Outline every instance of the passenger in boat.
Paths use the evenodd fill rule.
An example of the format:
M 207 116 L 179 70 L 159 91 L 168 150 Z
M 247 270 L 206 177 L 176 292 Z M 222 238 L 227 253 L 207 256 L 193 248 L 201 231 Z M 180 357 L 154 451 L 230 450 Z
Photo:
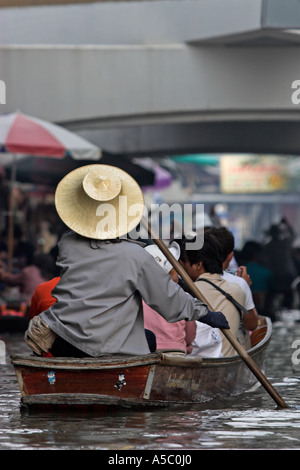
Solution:
M 284 216 L 278 224 L 272 224 L 270 228 L 265 233 L 267 238 L 262 248 L 261 256 L 263 263 L 266 268 L 270 269 L 275 279 L 277 289 L 277 293 L 283 295 L 282 304 L 285 308 L 291 308 L 293 296 L 292 293 L 291 285 L 297 274 L 296 268 L 292 256 L 292 244 L 295 238 L 295 233 L 293 228 Z
M 250 340 L 249 333 L 247 329 L 247 322 L 244 315 L 241 317 L 238 310 L 227 297 L 217 290 L 214 285 L 219 287 L 231 295 L 240 304 L 244 306 L 246 301 L 246 295 L 244 290 L 235 283 L 229 282 L 222 278 L 223 271 L 221 249 L 217 240 L 211 233 L 207 232 L 204 235 L 204 240 L 203 247 L 198 250 L 184 249 L 184 242 L 181 247 L 181 256 L 180 261 L 186 271 L 202 294 L 204 298 L 213 309 L 222 311 L 227 319 L 232 333 L 246 349 L 250 346 Z M 235 349 L 222 334 L 222 350 L 221 352 L 223 356 L 231 356 L 236 354 Z M 198 333 L 195 340 L 197 346 Z M 214 286 L 207 282 L 213 282 Z
M 248 240 L 241 251 L 240 254 L 243 259 L 243 261 L 247 267 L 248 272 L 250 272 L 253 279 L 253 282 L 251 286 L 253 297 L 261 315 L 268 316 L 274 321 L 276 320 L 276 311 L 275 304 L 278 293 L 278 287 L 274 275 L 270 269 L 263 265 L 261 256 L 262 250 L 262 245 L 254 240 Z
M 186 354 L 192 353 L 192 341 L 194 340 L 196 333 L 196 322 L 182 320 L 178 322 L 170 323 L 166 321 L 163 317 L 150 307 L 143 301 L 144 319 L 145 328 L 152 330 L 156 337 L 157 350 L 167 350 L 180 351 Z M 170 275 L 174 282 L 178 283 L 178 274 L 162 252 L 156 245 L 150 245 L 144 248 L 150 253 L 161 268 Z M 176 260 L 178 260 L 180 256 L 180 247 L 176 242 L 172 242 L 169 247 L 170 252 L 172 253 Z
M 221 248 L 221 254 L 223 262 L 223 271 L 222 278 L 230 282 L 237 283 L 244 290 L 246 295 L 245 306 L 249 313 L 249 315 L 244 319 L 248 330 L 253 330 L 257 327 L 258 319 L 258 313 L 253 298 L 250 286 L 252 282 L 247 270 L 246 266 L 240 266 L 237 271 L 236 275 L 228 271 L 227 270 L 233 257 L 234 251 L 234 237 L 231 231 L 224 227 L 212 227 L 209 232 L 215 236 L 219 243 Z
M 29 310 L 29 318 L 31 319 L 46 310 L 56 302 L 56 298 L 52 296 L 52 292 L 57 283 L 58 283 L 60 279 L 59 275 L 50 280 L 42 283 L 37 286 L 33 294 L 30 305 Z
M 2 268 L 0 268 L 0 280 L 6 284 L 6 286 L 18 286 L 20 293 L 20 299 L 29 306 L 35 289 L 40 283 L 48 281 L 53 276 L 55 265 L 51 256 L 44 254 L 34 254 L 30 252 L 26 252 L 26 260 L 25 264 L 19 272 L 15 273 Z
M 54 278 L 49 281 L 42 283 L 36 288 L 31 300 L 29 311 L 29 318 L 31 319 L 49 308 L 58 300 L 51 294 L 53 290 L 61 278 L 59 276 Z M 149 347 L 151 352 L 154 352 L 156 349 L 156 338 L 154 333 L 150 330 L 146 329 L 145 332 Z M 47 357 L 48 356 L 53 354 L 47 353 Z M 58 347 L 56 343 L 56 349 Z M 66 349 L 64 345 L 64 350 Z
M 57 300 L 51 307 L 31 320 L 25 336 L 28 343 L 37 354 L 50 352 L 55 356 L 90 356 L 97 357 L 103 354 L 119 353 L 136 355 L 150 353 L 144 327 L 142 299 L 169 322 L 184 320 L 197 320 L 218 328 L 230 328 L 223 313 L 210 311 L 206 304 L 186 294 L 156 262 L 150 254 L 137 242 L 126 236 L 130 231 L 131 235 L 141 220 L 144 209 L 144 201 L 141 189 L 131 176 L 122 170 L 108 165 L 97 164 L 80 167 L 64 177 L 57 187 L 55 197 L 56 208 L 61 219 L 71 230 L 63 235 L 59 243 L 59 254 L 57 263 L 61 271 L 61 279 L 52 292 Z

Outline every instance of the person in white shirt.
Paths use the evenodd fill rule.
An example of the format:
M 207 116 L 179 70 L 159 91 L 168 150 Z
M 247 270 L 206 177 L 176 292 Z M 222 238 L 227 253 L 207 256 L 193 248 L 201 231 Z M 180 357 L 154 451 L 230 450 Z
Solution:
M 246 296 L 245 307 L 248 311 L 250 315 L 257 318 L 258 316 L 257 310 L 254 303 L 251 288 L 251 279 L 247 272 L 246 266 L 240 266 L 237 271 L 236 275 L 231 273 L 227 270 L 232 259 L 234 254 L 234 237 L 231 231 L 224 227 L 214 227 L 208 230 L 213 234 L 219 242 L 221 249 L 223 261 L 223 273 L 222 277 L 227 281 L 237 283 L 245 292 Z
M 227 319 L 232 333 L 246 349 L 250 347 L 250 339 L 249 332 L 257 327 L 257 318 L 243 309 L 243 311 L 239 308 L 225 294 L 229 294 L 240 306 L 245 307 L 245 292 L 237 283 L 229 282 L 222 278 L 223 270 L 221 248 L 215 236 L 208 231 L 204 233 L 204 240 L 202 248 L 197 250 L 193 250 L 187 249 L 183 243 L 182 246 L 180 261 L 185 270 L 202 294 L 206 302 L 215 310 L 221 310 Z M 199 333 L 197 328 L 196 338 L 192 344 L 194 353 L 197 351 L 197 355 L 207 356 L 207 350 L 203 351 L 202 343 L 203 337 L 198 334 L 203 331 L 200 324 Z M 226 357 L 231 356 L 236 354 L 235 350 L 221 332 L 222 342 L 222 347 L 221 354 Z

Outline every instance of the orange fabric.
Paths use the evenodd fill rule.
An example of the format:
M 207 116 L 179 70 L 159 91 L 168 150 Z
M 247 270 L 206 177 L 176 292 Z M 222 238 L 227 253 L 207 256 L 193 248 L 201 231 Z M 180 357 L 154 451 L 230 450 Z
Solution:
M 48 309 L 52 305 L 57 301 L 52 295 L 52 291 L 60 279 L 60 277 L 55 277 L 49 281 L 39 284 L 35 290 L 32 298 L 30 307 L 29 311 L 29 315 L 30 319 L 44 311 Z
M 42 357 L 51 357 L 49 358 L 54 357 L 50 352 L 45 353 L 47 352 L 43 352 L 42 355 Z

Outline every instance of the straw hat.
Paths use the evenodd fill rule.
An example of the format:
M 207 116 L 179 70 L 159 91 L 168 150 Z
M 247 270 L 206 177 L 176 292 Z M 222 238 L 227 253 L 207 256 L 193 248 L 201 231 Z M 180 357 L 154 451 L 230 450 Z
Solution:
M 157 246 L 158 245 L 149 245 L 145 247 L 145 249 L 148 253 L 152 255 L 156 262 L 168 273 L 172 270 L 173 267 L 162 252 Z M 178 262 L 178 260 L 180 256 L 180 248 L 177 242 L 173 241 L 169 246 L 169 250 L 175 258 Z
M 104 240 L 116 238 L 126 234 L 137 226 L 142 217 L 144 208 L 144 199 L 141 189 L 135 180 L 123 170 L 109 165 L 99 164 L 93 164 L 77 168 L 65 176 L 58 184 L 55 195 L 55 203 L 57 212 L 64 223 L 75 232 L 85 237 Z

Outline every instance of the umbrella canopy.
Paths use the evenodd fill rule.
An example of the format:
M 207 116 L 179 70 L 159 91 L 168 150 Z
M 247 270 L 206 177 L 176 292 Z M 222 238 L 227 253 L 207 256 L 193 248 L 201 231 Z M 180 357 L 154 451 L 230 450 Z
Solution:
M 149 190 L 159 190 L 164 189 L 171 185 L 173 179 L 171 174 L 165 169 L 155 162 L 150 158 L 145 157 L 143 158 L 135 158 L 133 162 L 139 165 L 145 169 L 152 170 L 154 173 L 154 182 L 152 183 L 143 185 L 143 191 L 145 192 Z
M 153 184 L 149 185 L 143 186 L 143 190 L 144 192 L 152 190 L 154 190 L 158 191 L 166 188 L 170 186 L 173 180 L 172 175 L 166 170 L 160 166 L 159 165 L 155 165 L 154 169 L 155 173 L 155 180 Z
M 50 122 L 26 115 L 18 112 L 0 116 L 0 153 L 0 162 L 10 178 L 15 170 L 15 179 L 21 182 L 27 182 L 55 186 L 66 174 L 79 166 L 94 163 L 102 157 L 101 163 L 119 167 L 131 175 L 141 186 L 154 184 L 154 173 L 151 168 L 144 168 L 121 155 L 106 154 L 102 155 L 99 148 L 78 135 Z M 17 167 L 14 168 L 12 155 L 19 161 Z M 54 165 L 53 158 L 57 159 Z
M 97 160 L 102 156 L 99 148 L 76 134 L 62 127 L 47 121 L 26 115 L 19 112 L 16 112 L 0 116 L 0 151 L 21 156 L 33 155 L 40 156 L 45 156 L 53 158 L 63 158 L 68 155 L 75 159 L 84 159 Z M 3 163 L 5 166 L 5 159 Z
M 68 156 L 63 159 L 56 159 L 53 165 L 53 159 L 46 157 L 30 157 L 22 159 L 18 163 L 16 171 L 16 180 L 21 183 L 29 183 L 46 186 L 52 188 L 56 187 L 62 178 L 71 171 L 81 166 L 95 163 L 95 161 L 89 160 L 75 160 Z M 115 155 L 104 152 L 102 154 L 101 163 L 114 166 L 122 169 L 131 175 L 137 182 L 141 186 L 150 186 L 154 184 L 155 180 L 155 176 L 154 171 L 145 168 L 120 155 Z M 7 165 L 5 169 L 7 177 L 11 178 L 12 165 Z
M 174 156 L 173 155 L 172 160 L 179 163 L 190 163 L 205 166 L 211 166 L 218 165 L 221 158 L 217 155 L 207 154 L 188 154 L 186 155 L 180 155 Z
M 101 153 L 98 147 L 77 135 L 53 123 L 30 116 L 18 112 L 0 115 L 0 162 L 4 168 L 10 163 L 13 162 L 11 177 L 12 186 L 11 191 L 9 212 L 8 243 L 8 254 L 9 270 L 12 270 L 13 240 L 13 209 L 14 205 L 13 198 L 13 186 L 16 175 L 16 161 L 25 158 L 29 155 L 62 159 L 68 156 L 76 160 L 81 159 L 97 160 L 101 157 Z

